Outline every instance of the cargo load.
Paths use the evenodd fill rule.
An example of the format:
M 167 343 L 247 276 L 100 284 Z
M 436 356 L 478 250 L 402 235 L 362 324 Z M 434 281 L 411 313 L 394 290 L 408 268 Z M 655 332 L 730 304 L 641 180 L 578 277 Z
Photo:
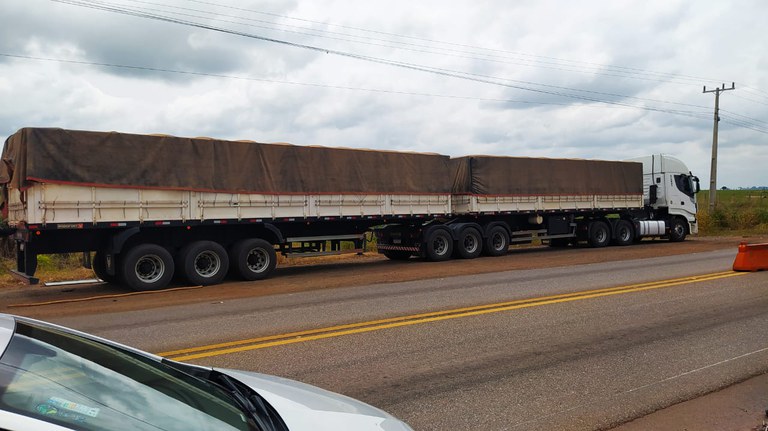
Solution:
M 451 159 L 451 168 L 453 176 L 453 210 L 459 213 L 574 210 L 642 207 L 643 185 L 643 168 L 641 163 L 631 162 L 592 160 L 481 156 L 467 156 Z
M 18 189 L 27 189 L 31 182 L 59 184 L 79 184 L 96 186 L 274 194 L 381 193 L 409 194 L 450 193 L 450 180 L 447 176 L 448 156 L 432 154 L 259 143 L 250 141 L 229 141 L 216 139 L 69 130 L 54 128 L 24 128 L 7 139 L 3 152 L 0 181 Z

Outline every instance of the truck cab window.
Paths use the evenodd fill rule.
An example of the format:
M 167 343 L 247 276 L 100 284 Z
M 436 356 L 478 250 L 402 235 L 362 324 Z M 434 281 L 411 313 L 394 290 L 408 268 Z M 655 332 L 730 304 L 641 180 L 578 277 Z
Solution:
M 678 189 L 690 197 L 694 196 L 695 192 L 690 176 L 681 174 L 679 175 L 674 175 L 674 180 L 676 185 Z

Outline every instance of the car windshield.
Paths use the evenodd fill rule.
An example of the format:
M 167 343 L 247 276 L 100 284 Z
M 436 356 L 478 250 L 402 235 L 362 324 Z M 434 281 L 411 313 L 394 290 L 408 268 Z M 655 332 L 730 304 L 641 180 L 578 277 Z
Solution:
M 220 387 L 189 375 L 167 365 L 135 353 L 53 328 L 17 321 L 15 333 L 0 360 L 0 409 L 8 410 L 78 430 L 182 431 L 197 430 L 257 430 L 255 424 Z

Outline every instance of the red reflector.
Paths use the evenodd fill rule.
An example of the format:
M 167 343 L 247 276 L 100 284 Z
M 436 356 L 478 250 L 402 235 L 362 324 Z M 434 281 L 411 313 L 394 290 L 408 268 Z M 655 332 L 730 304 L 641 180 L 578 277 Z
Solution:
M 40 227 L 37 225 L 28 225 L 28 227 L 27 225 L 28 229 L 37 229 Z

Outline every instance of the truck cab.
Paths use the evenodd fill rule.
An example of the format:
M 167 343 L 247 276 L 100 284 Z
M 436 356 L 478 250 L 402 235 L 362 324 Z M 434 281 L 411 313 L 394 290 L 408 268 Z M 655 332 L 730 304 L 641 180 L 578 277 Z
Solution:
M 644 205 L 656 212 L 659 216 L 668 215 L 671 220 L 677 217 L 686 220 L 688 227 L 688 233 L 695 234 L 699 231 L 696 218 L 697 206 L 696 193 L 700 190 L 699 179 L 693 175 L 684 163 L 675 157 L 659 154 L 630 159 L 628 160 L 643 163 L 643 183 Z

